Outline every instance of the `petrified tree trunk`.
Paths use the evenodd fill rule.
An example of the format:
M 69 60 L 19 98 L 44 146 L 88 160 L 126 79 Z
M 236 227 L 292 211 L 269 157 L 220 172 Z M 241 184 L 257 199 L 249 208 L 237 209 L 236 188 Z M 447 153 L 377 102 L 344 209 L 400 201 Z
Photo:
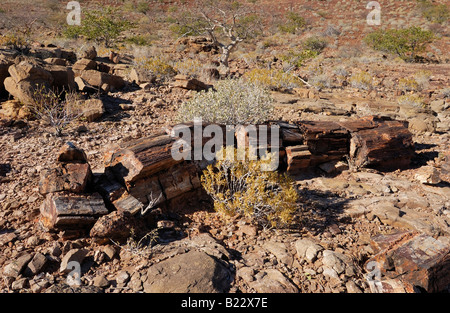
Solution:
M 105 167 L 109 167 L 117 179 L 122 179 L 124 183 L 128 186 L 132 183 L 142 178 L 148 177 L 162 170 L 167 169 L 181 162 L 183 160 L 175 160 L 172 156 L 171 152 L 175 139 L 168 135 L 159 134 L 154 136 L 133 141 L 130 145 L 116 151 L 110 155 L 110 159 L 106 161 Z
M 385 169 L 403 168 L 409 166 L 412 157 L 414 153 L 412 135 L 409 131 L 407 122 L 391 120 L 387 118 L 380 118 L 371 116 L 355 121 L 339 123 L 341 126 L 349 130 L 351 135 L 349 154 L 351 163 L 357 167 L 370 166 L 374 166 Z
M 40 209 L 41 213 L 41 220 L 44 226 L 50 229 L 79 229 L 88 228 L 94 224 L 97 218 L 108 213 L 108 211 L 101 196 L 97 193 L 91 194 L 90 195 L 84 194 L 83 195 L 62 192 L 58 193 L 48 193 Z

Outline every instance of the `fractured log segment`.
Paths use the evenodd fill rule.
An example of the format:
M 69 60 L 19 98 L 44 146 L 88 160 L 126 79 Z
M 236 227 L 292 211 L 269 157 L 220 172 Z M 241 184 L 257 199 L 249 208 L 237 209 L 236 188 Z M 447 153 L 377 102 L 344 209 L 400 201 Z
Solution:
M 306 144 L 311 153 L 316 156 L 324 156 L 310 165 L 315 165 L 332 160 L 340 160 L 346 155 L 348 155 L 350 136 L 348 131 L 344 129 L 338 124 L 334 122 L 320 121 L 306 121 L 302 122 L 298 122 L 299 127 L 303 135 Z
M 162 170 L 167 169 L 183 161 L 184 160 L 177 160 L 172 157 L 172 149 L 175 139 L 168 135 L 158 135 L 140 139 L 130 143 L 124 148 L 119 149 L 109 155 L 106 161 L 105 167 L 111 170 L 116 178 L 123 181 L 127 186 L 140 179 L 148 177 Z
M 291 124 L 283 122 L 277 122 L 278 126 L 280 127 L 281 137 L 284 146 L 291 146 L 302 145 L 304 140 L 303 136 L 298 126 L 298 125 Z
M 401 121 L 391 120 L 387 118 L 367 117 L 351 124 L 349 122 L 340 124 L 349 129 L 352 129 L 351 136 L 349 154 L 351 163 L 357 167 L 369 166 L 389 169 L 404 168 L 408 166 L 414 154 L 414 147 L 412 139 L 412 135 L 408 129 L 407 122 Z
M 82 229 L 91 227 L 99 217 L 109 213 L 102 198 L 99 193 L 81 195 L 63 192 L 51 193 L 47 194 L 40 208 L 41 216 L 41 220 L 44 226 L 50 229 Z
M 301 170 L 309 167 L 311 163 L 312 153 L 308 150 L 308 146 L 304 145 L 297 146 L 290 146 L 286 147 L 286 153 L 287 173 L 295 173 Z

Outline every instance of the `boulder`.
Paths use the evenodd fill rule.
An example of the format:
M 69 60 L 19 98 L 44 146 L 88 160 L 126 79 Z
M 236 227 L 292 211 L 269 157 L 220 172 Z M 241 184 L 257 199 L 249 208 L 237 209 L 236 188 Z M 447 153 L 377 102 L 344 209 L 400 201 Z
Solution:
M 27 119 L 32 117 L 32 114 L 29 109 L 20 102 L 21 101 L 15 100 L 11 100 L 1 103 L 1 107 L 0 114 L 12 119 Z
M 423 184 L 435 185 L 440 183 L 441 181 L 440 175 L 438 170 L 435 167 L 431 166 L 424 166 L 419 169 L 414 176 L 417 181 Z
M 74 163 L 87 163 L 87 158 L 86 154 L 83 150 L 78 148 L 71 142 L 66 142 L 59 150 L 57 159 L 59 162 Z
M 59 90 L 65 90 L 69 91 L 71 90 L 75 90 L 74 72 L 69 68 L 65 66 L 57 65 L 45 65 L 45 70 L 49 72 L 53 79 L 52 87 L 53 87 Z
M 230 271 L 225 267 L 223 263 L 203 252 L 193 250 L 187 253 L 180 254 L 151 266 L 147 273 L 147 279 L 143 285 L 145 293 L 217 293 L 226 292 L 230 285 L 232 278 Z
M 185 89 L 198 91 L 210 89 L 210 86 L 194 78 L 189 78 L 189 77 L 185 75 L 179 74 L 174 77 L 175 81 L 173 86 Z
M 156 81 L 156 77 L 152 72 L 139 69 L 133 68 L 130 73 L 129 76 L 129 80 L 139 85 L 140 85 L 144 83 L 153 83 Z
M 87 59 L 94 60 L 97 56 L 97 52 L 94 46 L 91 46 L 83 53 L 82 58 Z
M 14 64 L 13 60 L 8 58 L 5 56 L 1 54 L 0 55 L 0 95 L 4 93 L 6 91 L 3 84 L 5 79 L 9 76 L 9 74 L 8 70 L 11 65 Z
M 103 101 L 99 99 L 90 99 L 83 102 L 82 116 L 89 122 L 93 122 L 97 120 L 102 117 L 102 116 L 105 112 L 105 109 Z
M 94 70 L 86 70 L 81 73 L 81 78 L 89 84 L 89 85 L 100 88 L 105 89 L 105 85 L 109 86 L 110 88 L 119 89 L 123 88 L 125 85 L 125 81 L 121 77 L 114 75 Z
M 93 226 L 90 231 L 90 236 L 94 238 L 98 241 L 112 239 L 121 242 L 125 241 L 130 238 L 133 231 L 135 236 L 139 236 L 141 234 L 141 230 L 145 228 L 141 220 L 133 217 L 129 212 L 114 211 L 110 213 L 99 218 Z
M 36 63 L 32 63 L 27 61 L 23 61 L 18 64 L 9 66 L 8 72 L 11 76 L 6 78 L 4 82 L 5 89 L 13 96 L 24 104 L 32 104 L 35 91 L 39 86 L 43 86 L 49 88 L 52 84 L 54 80 L 52 74 Z
M 80 59 L 73 65 L 72 69 L 75 74 L 76 77 L 80 76 L 83 71 L 90 70 L 96 70 L 97 68 L 97 64 L 95 61 L 88 59 Z

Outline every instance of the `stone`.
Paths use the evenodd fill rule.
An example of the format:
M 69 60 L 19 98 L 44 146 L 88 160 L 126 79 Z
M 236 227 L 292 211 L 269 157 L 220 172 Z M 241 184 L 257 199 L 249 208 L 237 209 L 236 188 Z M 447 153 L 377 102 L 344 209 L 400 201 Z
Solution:
M 127 212 L 118 211 L 114 211 L 110 213 L 101 217 L 97 220 L 93 226 L 90 231 L 90 236 L 97 239 L 111 239 L 119 241 L 122 241 L 130 238 L 132 229 L 135 233 L 135 235 L 139 235 L 143 226 L 142 221 L 134 217 L 131 213 Z
M 8 244 L 10 242 L 11 242 L 17 238 L 17 235 L 13 232 L 8 232 L 0 234 L 0 247 L 1 247 Z
M 86 59 L 93 60 L 97 57 L 97 52 L 94 46 L 91 46 L 83 53 L 82 58 Z
M 180 74 L 179 74 L 174 77 L 175 81 L 173 86 L 176 87 L 191 90 L 201 91 L 202 90 L 207 90 L 210 86 L 198 80 L 193 78 L 189 78 L 188 76 Z
M 24 277 L 13 282 L 11 286 L 11 290 L 15 291 L 19 291 L 29 287 L 29 282 L 28 278 Z
M 33 257 L 33 255 L 28 253 L 25 253 L 14 260 L 4 267 L 4 268 L 3 272 L 4 276 L 16 278 L 20 275 L 28 263 Z
M 287 249 L 286 245 L 284 243 L 269 241 L 265 243 L 264 248 L 274 255 L 277 259 L 279 261 L 289 266 L 292 266 L 294 259 Z
M 6 78 L 4 81 L 4 86 L 7 91 L 24 105 L 33 105 L 34 97 L 35 90 L 41 86 L 45 88 L 50 88 L 54 80 L 51 74 L 38 64 L 27 61 L 23 61 L 18 64 L 11 65 L 8 69 L 8 71 L 11 76 Z
M 414 177 L 417 181 L 423 184 L 435 185 L 440 183 L 441 181 L 440 174 L 438 170 L 435 167 L 431 166 L 423 166 L 417 171 Z
M 87 254 L 88 254 L 88 250 L 84 249 L 80 249 L 76 248 L 77 249 L 72 249 L 64 255 L 61 261 L 60 266 L 60 272 L 66 274 L 70 272 L 75 268 L 69 263 L 74 262 L 79 263 L 80 267 Z
M 110 281 L 108 281 L 106 277 L 103 275 L 97 275 L 93 280 L 93 285 L 97 287 L 104 288 L 108 287 L 110 285 Z
M 152 72 L 140 69 L 133 68 L 130 72 L 129 76 L 129 80 L 132 82 L 136 83 L 137 85 L 141 85 L 145 83 L 153 83 L 156 81 L 156 77 Z
M 344 260 L 345 256 L 339 253 L 329 250 L 324 250 L 323 253 L 323 260 L 322 258 L 323 265 L 329 268 L 334 270 L 337 274 L 340 274 L 344 272 L 346 267 L 346 264 Z
M 87 163 L 87 158 L 86 154 L 83 150 L 78 148 L 71 142 L 66 142 L 59 150 L 57 159 L 59 162 L 76 163 Z
M 317 258 L 318 253 L 324 249 L 321 245 L 317 244 L 314 240 L 306 238 L 304 239 L 300 239 L 295 242 L 295 247 L 297 252 L 297 256 L 301 259 L 305 259 L 309 262 L 314 262 Z
M 362 293 L 362 291 L 357 285 L 354 281 L 350 280 L 346 283 L 347 294 L 348 293 Z
M 118 273 L 116 277 L 116 283 L 120 285 L 124 285 L 130 280 L 130 276 L 128 272 L 123 270 Z
M 24 271 L 24 275 L 29 276 L 33 276 L 39 273 L 40 273 L 47 263 L 47 258 L 41 253 L 37 252 L 34 256 L 33 258 L 28 264 Z
M 97 68 L 97 64 L 95 61 L 88 59 L 80 59 L 73 65 L 72 69 L 75 74 L 75 76 L 80 76 L 83 71 L 92 70 L 96 70 Z
M 101 118 L 106 111 L 105 108 L 103 101 L 99 99 L 91 99 L 84 101 L 84 102 L 82 106 L 82 116 L 89 122 L 93 122 Z
M 0 115 L 2 115 L 12 119 L 28 119 L 32 117 L 32 114 L 30 110 L 19 101 L 17 100 L 9 100 L 2 103 L 1 102 L 1 106 Z
M 117 90 L 122 89 L 125 85 L 124 80 L 119 76 L 114 75 L 94 70 L 85 70 L 80 75 L 83 80 L 88 84 L 92 86 L 100 88 L 106 84 L 113 88 Z
M 247 282 L 250 288 L 254 289 L 258 293 L 298 293 L 298 288 L 293 284 L 279 271 L 275 269 L 264 269 L 253 276 L 255 280 L 251 282 Z
M 60 91 L 64 90 L 68 91 L 75 90 L 75 75 L 72 69 L 65 66 L 55 65 L 47 65 L 43 68 L 50 73 L 53 79 L 53 83 L 50 86 Z
M 412 132 L 417 133 L 434 132 L 436 129 L 436 123 L 427 119 L 421 118 L 423 117 L 415 117 L 409 120 L 409 127 L 408 127 Z
M 62 58 L 58 58 L 52 57 L 53 58 L 48 58 L 43 61 L 49 64 L 62 66 L 66 66 L 67 64 L 67 60 Z
M 216 293 L 228 291 L 232 278 L 230 271 L 220 262 L 216 259 L 203 252 L 192 250 L 190 252 L 178 255 L 151 266 L 148 270 L 147 275 L 147 279 L 144 283 L 144 292 L 149 293 Z

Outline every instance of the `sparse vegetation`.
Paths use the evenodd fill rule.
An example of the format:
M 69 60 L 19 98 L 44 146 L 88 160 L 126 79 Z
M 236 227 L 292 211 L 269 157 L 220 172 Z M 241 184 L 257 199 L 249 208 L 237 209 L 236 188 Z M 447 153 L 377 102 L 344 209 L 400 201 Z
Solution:
M 425 51 L 429 43 L 431 43 L 434 37 L 433 33 L 430 31 L 424 30 L 419 27 L 414 26 L 406 29 L 399 29 L 379 30 L 371 33 L 365 37 L 364 41 L 371 47 L 376 50 L 394 54 L 406 61 L 412 62 L 416 61 L 419 54 Z
M 352 75 L 349 80 L 352 87 L 365 90 L 369 90 L 372 89 L 372 82 L 373 78 L 372 77 L 368 72 L 362 71 Z
M 284 33 L 297 34 L 303 31 L 305 28 L 307 24 L 305 19 L 297 13 L 295 12 L 288 12 L 286 16 L 286 22 L 280 25 L 279 26 L 279 30 Z
M 164 81 L 177 74 L 176 73 L 175 69 L 166 61 L 160 57 L 140 57 L 135 60 L 135 65 L 142 70 L 148 71 L 155 75 L 159 79 Z
M 133 24 L 119 15 L 116 9 L 107 6 L 104 10 L 92 10 L 86 11 L 84 16 L 81 21 L 81 25 L 67 25 L 62 34 L 69 38 L 76 38 L 82 36 L 86 39 L 95 41 L 99 43 L 103 43 L 109 48 L 122 32 L 131 28 Z
M 421 10 L 422 14 L 428 21 L 441 24 L 448 21 L 450 16 L 450 13 L 448 8 L 446 4 L 435 4 L 428 0 L 418 0 L 420 10 Z
M 214 90 L 203 91 L 198 93 L 190 100 L 184 103 L 180 108 L 178 112 L 178 120 L 181 122 L 191 121 L 195 118 L 202 118 L 203 122 L 208 123 L 218 123 L 230 125 L 247 124 L 256 124 L 261 123 L 267 120 L 272 112 L 273 108 L 271 99 L 268 91 L 259 85 L 241 80 L 233 80 L 230 79 L 217 82 Z
M 57 93 L 42 86 L 37 86 L 33 95 L 33 102 L 28 107 L 32 114 L 38 119 L 45 122 L 53 128 L 55 136 L 61 136 L 66 126 L 78 118 L 82 116 L 82 108 L 79 101 L 79 96 L 74 92 L 66 92 L 64 91 Z
M 424 103 L 423 98 L 415 94 L 409 94 L 405 95 L 398 97 L 397 101 L 399 105 L 403 106 L 422 107 L 420 108 L 424 107 Z
M 244 79 L 255 84 L 260 85 L 273 90 L 278 90 L 283 88 L 288 89 L 299 87 L 303 85 L 302 81 L 297 77 L 290 73 L 285 72 L 281 70 L 273 69 L 254 69 L 244 75 Z
M 203 173 L 202 180 L 202 186 L 214 201 L 214 209 L 225 217 L 238 215 L 249 218 L 254 222 L 265 227 L 282 227 L 290 224 L 297 209 L 298 194 L 292 184 L 292 180 L 286 175 L 282 175 L 276 172 L 261 170 L 262 166 L 269 163 L 270 159 L 251 160 L 248 148 L 245 152 L 244 160 L 238 160 L 239 151 L 233 147 L 228 147 L 218 152 L 219 158 L 214 165 L 210 165 Z

